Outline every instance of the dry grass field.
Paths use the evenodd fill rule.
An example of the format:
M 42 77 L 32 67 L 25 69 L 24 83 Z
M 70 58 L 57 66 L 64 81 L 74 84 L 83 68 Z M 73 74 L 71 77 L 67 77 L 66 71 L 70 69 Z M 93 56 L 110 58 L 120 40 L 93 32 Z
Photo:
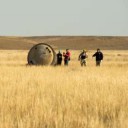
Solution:
M 40 66 L 26 66 L 27 51 L 7 50 L 1 50 L 0 53 L 0 128 L 128 128 L 128 51 L 109 51 L 105 50 L 103 51 L 105 56 L 101 67 L 95 67 L 95 59 L 91 57 L 94 51 L 88 51 L 87 67 L 80 67 L 78 59 L 78 55 L 81 51 L 71 51 L 72 55 L 69 67 L 60 66 L 62 67 L 52 67 L 48 66 L 44 67 Z

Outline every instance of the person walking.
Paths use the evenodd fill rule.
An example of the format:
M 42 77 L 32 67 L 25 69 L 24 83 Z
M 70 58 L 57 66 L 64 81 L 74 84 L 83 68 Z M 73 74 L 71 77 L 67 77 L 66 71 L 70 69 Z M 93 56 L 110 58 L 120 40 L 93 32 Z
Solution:
M 63 53 L 64 59 L 64 65 L 67 66 L 68 66 L 70 59 L 71 54 L 69 50 L 70 49 L 66 49 L 66 54 L 65 52 Z
M 85 49 L 84 51 L 83 49 L 82 54 L 81 52 L 78 58 L 78 59 L 80 62 L 81 66 L 86 66 L 86 58 L 88 58 L 88 56 Z
M 103 61 L 103 54 L 98 47 L 97 52 L 91 57 L 96 57 L 96 66 L 100 66 L 101 64 L 102 59 Z
M 57 54 L 57 65 L 61 65 L 62 63 L 62 53 L 59 51 Z

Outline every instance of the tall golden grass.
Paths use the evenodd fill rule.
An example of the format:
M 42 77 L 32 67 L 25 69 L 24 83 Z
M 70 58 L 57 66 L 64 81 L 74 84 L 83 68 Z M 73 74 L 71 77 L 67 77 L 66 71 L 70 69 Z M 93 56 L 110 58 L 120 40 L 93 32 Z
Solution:
M 44 67 L 40 66 L 26 66 L 27 60 L 26 62 L 27 52 L 29 51 L 1 51 L 0 54 L 0 128 L 128 128 L 128 51 L 103 51 L 105 56 L 104 60 L 101 67 L 95 67 L 95 59 L 91 57 L 94 51 L 89 51 L 88 54 L 87 67 L 81 67 L 78 58 L 80 51 L 72 51 L 71 61 L 68 67 L 60 66 L 62 67 L 52 67 L 48 66 Z

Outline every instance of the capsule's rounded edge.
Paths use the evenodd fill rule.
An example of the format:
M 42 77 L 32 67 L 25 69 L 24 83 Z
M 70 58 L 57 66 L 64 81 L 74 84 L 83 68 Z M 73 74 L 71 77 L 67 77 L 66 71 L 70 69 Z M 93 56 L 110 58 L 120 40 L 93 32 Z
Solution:
M 52 47 L 48 44 L 44 43 L 40 43 L 35 45 L 29 50 L 27 58 L 28 65 L 44 65 L 42 64 L 38 64 L 35 62 L 31 60 L 30 59 L 30 55 L 32 50 L 40 45 L 44 45 L 50 48 L 52 52 L 53 56 L 53 58 L 51 64 L 48 65 L 56 65 L 57 60 L 56 53 Z

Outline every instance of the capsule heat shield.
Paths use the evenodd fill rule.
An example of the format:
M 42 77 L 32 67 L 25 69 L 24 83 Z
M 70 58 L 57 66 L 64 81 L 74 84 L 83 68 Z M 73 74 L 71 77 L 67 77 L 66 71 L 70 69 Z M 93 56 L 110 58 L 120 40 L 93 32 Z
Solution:
M 28 63 L 28 64 L 33 65 L 54 65 L 56 62 L 56 54 L 53 48 L 49 45 L 47 44 L 42 43 L 38 44 L 32 47 L 29 52 L 28 55 L 28 59 L 27 57 Z

